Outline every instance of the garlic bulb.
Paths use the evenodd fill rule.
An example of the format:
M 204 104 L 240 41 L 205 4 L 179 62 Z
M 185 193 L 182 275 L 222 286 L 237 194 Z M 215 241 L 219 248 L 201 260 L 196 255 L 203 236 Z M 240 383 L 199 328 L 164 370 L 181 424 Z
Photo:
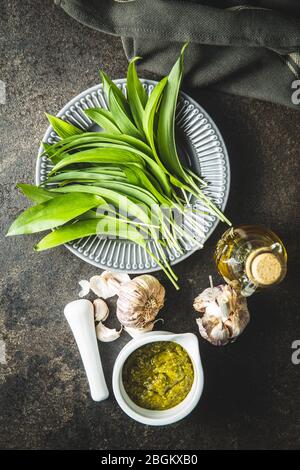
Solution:
M 246 298 L 241 295 L 239 291 L 226 284 L 211 288 L 207 288 L 199 295 L 194 299 L 194 309 L 200 313 L 200 317 L 196 320 L 202 337 L 215 345 L 225 345 L 230 342 L 234 342 L 243 331 L 249 322 L 250 318 Z
M 120 322 L 126 329 L 131 336 L 135 336 L 146 331 L 151 331 L 153 327 L 155 319 L 159 311 L 164 306 L 165 289 L 157 279 L 150 275 L 141 275 L 126 283 L 120 285 L 118 293 L 119 297 L 117 301 L 117 316 Z

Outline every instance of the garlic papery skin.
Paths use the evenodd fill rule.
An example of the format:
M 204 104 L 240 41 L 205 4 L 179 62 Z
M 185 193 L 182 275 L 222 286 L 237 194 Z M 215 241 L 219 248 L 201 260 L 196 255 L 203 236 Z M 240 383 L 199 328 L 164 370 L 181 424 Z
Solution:
M 133 338 L 138 338 L 142 336 L 145 333 L 153 330 L 155 322 L 150 322 L 152 323 L 148 323 L 145 327 L 141 329 L 130 327 L 124 327 L 125 331 Z
M 104 300 L 98 298 L 93 301 L 94 309 L 94 318 L 96 322 L 100 321 L 104 321 L 108 318 L 109 314 L 109 310 L 108 306 Z
M 151 331 L 153 327 L 153 323 L 158 313 L 164 304 L 165 294 L 165 290 L 161 283 L 153 276 L 149 275 L 141 275 L 128 282 L 121 285 L 119 289 L 119 297 L 117 301 L 117 316 L 121 324 L 127 328 L 144 331 L 149 327 L 148 331 Z M 132 336 L 132 329 L 130 333 Z
M 119 288 L 123 283 L 131 281 L 130 280 L 129 274 L 115 273 L 107 271 L 104 271 L 101 275 L 93 276 L 90 280 L 90 287 L 93 292 L 99 297 L 106 299 L 118 295 Z
M 201 294 L 197 296 L 194 302 L 194 309 L 200 313 L 200 317 L 196 321 L 198 325 L 201 336 L 211 343 L 218 346 L 227 344 L 236 340 L 239 335 L 243 332 L 250 320 L 250 316 L 248 310 L 246 298 L 242 296 L 240 292 L 228 285 L 220 285 L 220 286 L 205 289 Z
M 100 321 L 96 326 L 96 333 L 97 339 L 103 342 L 111 342 L 119 338 L 123 328 L 121 328 L 118 332 L 115 328 L 113 329 L 107 327 Z
M 89 294 L 90 290 L 90 282 L 86 280 L 81 280 L 80 279 L 79 284 L 81 288 L 80 292 L 78 294 L 79 297 L 82 298 Z

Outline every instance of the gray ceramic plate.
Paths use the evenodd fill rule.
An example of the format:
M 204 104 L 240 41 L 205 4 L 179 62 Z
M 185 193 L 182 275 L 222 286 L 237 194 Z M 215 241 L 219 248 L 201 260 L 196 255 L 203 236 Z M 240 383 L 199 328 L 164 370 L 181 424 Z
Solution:
M 208 183 L 205 192 L 221 210 L 225 210 L 230 184 L 230 169 L 227 151 L 221 135 L 217 127 L 209 115 L 191 98 L 181 91 L 178 103 L 176 120 L 179 149 L 181 156 L 192 169 Z M 117 271 L 125 271 L 129 273 L 139 273 L 152 272 L 160 269 L 157 265 L 141 247 L 125 240 L 114 240 L 99 236 L 90 236 L 65 245 L 74 254 L 89 263 L 103 269 L 113 269 Z M 72 123 L 85 129 L 91 128 L 93 124 L 85 115 L 82 110 L 93 107 L 100 107 L 107 108 L 106 100 L 103 92 L 102 85 L 96 85 L 82 93 L 73 99 L 59 112 L 58 116 Z M 197 215 L 205 236 L 191 244 L 182 238 L 181 243 L 184 250 L 184 254 L 168 251 L 166 253 L 172 266 L 191 255 L 195 250 L 199 249 L 212 233 L 218 223 L 218 219 L 214 215 Z M 51 162 L 44 156 L 39 158 L 43 150 L 41 146 L 36 167 L 36 185 L 42 184 L 52 167 Z M 42 140 L 50 144 L 59 140 L 52 127 L 49 126 Z M 151 93 L 157 82 L 149 80 L 141 80 L 148 94 Z M 122 79 L 114 81 L 126 95 L 126 79 Z M 156 251 L 150 239 L 147 246 L 157 255 Z M 200 201 L 193 201 L 194 205 L 201 210 L 203 207 Z

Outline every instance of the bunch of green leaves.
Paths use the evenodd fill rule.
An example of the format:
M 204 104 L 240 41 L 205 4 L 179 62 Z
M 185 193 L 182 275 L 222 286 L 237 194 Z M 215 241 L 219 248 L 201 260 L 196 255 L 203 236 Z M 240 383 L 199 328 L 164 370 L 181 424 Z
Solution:
M 193 196 L 202 201 L 209 212 L 228 223 L 227 219 L 203 192 L 204 183 L 197 175 L 182 165 L 177 152 L 175 130 L 175 115 L 178 96 L 183 73 L 184 46 L 179 57 L 168 76 L 163 78 L 155 87 L 149 97 L 136 72 L 136 58 L 130 62 L 127 75 L 127 97 L 104 72 L 100 72 L 109 109 L 95 108 L 84 110 L 89 119 L 100 126 L 104 132 L 93 132 L 85 131 L 57 117 L 47 115 L 49 121 L 60 140 L 52 145 L 44 144 L 45 153 L 52 162 L 53 167 L 43 187 L 22 184 L 18 185 L 22 192 L 36 204 L 20 215 L 9 229 L 8 235 L 26 234 L 52 229 L 34 248 L 40 251 L 90 235 L 103 234 L 125 238 L 141 245 L 161 268 L 177 289 L 177 277 L 170 265 L 166 253 L 167 248 L 182 254 L 184 249 L 180 241 L 183 236 L 191 241 L 201 230 L 196 217 L 196 209 L 191 208 L 191 213 L 186 214 L 185 205 L 189 204 L 189 197 Z M 174 209 L 185 216 L 190 228 L 190 233 L 175 220 Z M 148 248 L 147 237 L 151 238 L 155 246 L 157 256 Z

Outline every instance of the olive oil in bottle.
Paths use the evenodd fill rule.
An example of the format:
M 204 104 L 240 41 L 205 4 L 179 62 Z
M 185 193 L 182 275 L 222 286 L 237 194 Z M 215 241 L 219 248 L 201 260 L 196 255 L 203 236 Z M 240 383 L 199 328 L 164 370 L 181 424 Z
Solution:
M 246 296 L 250 295 L 258 289 L 265 288 L 277 284 L 285 277 L 287 266 L 287 255 L 286 250 L 281 240 L 275 233 L 268 229 L 261 226 L 253 225 L 243 225 L 235 228 L 233 227 L 227 230 L 220 239 L 217 245 L 214 257 L 220 274 L 222 275 L 226 282 L 240 289 L 242 294 Z

